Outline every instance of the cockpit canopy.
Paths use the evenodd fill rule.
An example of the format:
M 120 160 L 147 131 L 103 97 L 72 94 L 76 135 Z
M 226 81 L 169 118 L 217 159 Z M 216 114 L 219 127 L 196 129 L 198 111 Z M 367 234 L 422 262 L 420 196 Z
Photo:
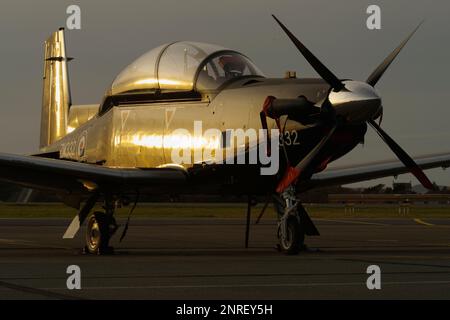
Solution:
M 112 95 L 125 93 L 187 91 L 204 91 L 215 90 L 230 79 L 245 76 L 264 76 L 262 72 L 246 57 L 238 52 L 215 45 L 196 42 L 177 42 L 160 46 L 144 54 L 124 69 L 113 82 L 111 89 Z

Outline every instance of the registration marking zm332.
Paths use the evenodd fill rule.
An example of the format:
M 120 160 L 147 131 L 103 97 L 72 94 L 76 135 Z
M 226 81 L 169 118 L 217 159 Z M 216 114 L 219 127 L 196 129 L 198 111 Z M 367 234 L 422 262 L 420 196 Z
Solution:
M 287 146 L 296 145 L 300 145 L 299 137 L 298 136 L 298 132 L 295 130 L 289 130 L 291 131 L 287 131 L 280 135 L 280 146 L 283 145 Z

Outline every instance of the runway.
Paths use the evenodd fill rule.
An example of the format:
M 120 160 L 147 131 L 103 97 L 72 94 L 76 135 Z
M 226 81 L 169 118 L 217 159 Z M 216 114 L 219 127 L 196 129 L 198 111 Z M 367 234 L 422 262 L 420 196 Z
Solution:
M 72 240 L 60 239 L 70 219 L 0 219 L 0 299 L 257 299 L 450 299 L 450 219 L 315 219 L 321 233 L 321 237 L 308 237 L 306 241 L 310 250 L 295 256 L 285 256 L 275 250 L 275 222 L 267 220 L 251 227 L 250 248 L 244 249 L 244 220 L 196 218 L 182 219 L 132 219 L 128 234 L 122 243 L 118 242 L 122 228 L 114 238 L 115 255 L 93 256 L 81 254 L 79 248 L 83 246 L 84 229 Z M 381 269 L 381 290 L 369 290 L 366 285 L 367 276 L 366 270 L 369 265 L 378 265 Z M 81 290 L 68 290 L 66 286 L 68 265 L 78 265 L 81 269 Z

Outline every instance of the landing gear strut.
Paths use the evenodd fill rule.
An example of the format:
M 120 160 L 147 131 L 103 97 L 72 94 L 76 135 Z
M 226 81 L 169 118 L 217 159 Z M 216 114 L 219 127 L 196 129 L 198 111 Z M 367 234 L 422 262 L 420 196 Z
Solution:
M 275 204 L 279 217 L 277 235 L 279 243 L 278 246 L 279 250 L 286 254 L 290 255 L 299 253 L 299 252 L 304 246 L 305 232 L 297 209 L 298 203 L 299 205 L 296 195 L 294 186 L 289 186 L 280 196 L 282 197 L 276 200 Z
M 113 253 L 113 248 L 109 246 L 109 242 L 112 236 L 116 231 L 118 227 L 113 215 L 115 207 L 115 203 L 108 198 L 105 201 L 105 212 L 98 211 L 93 213 L 88 220 L 86 232 L 86 241 L 85 252 L 92 254 L 104 254 Z
M 298 200 L 294 186 L 289 186 L 285 191 L 280 194 L 280 197 L 276 197 L 275 202 L 275 206 L 279 217 L 277 234 L 279 242 L 278 246 L 279 250 L 287 254 L 296 254 L 307 248 L 304 243 L 305 235 L 311 236 L 320 235 L 317 229 L 303 206 Z

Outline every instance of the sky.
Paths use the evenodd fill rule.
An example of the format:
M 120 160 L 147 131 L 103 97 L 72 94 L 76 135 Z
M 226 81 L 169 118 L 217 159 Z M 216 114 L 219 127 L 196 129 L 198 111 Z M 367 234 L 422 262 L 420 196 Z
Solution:
M 225 1 L 205 0 L 156 0 L 148 1 L 130 0 L 60 1 L 2 0 L 0 4 L 0 82 L 1 102 L 0 131 L 0 152 L 27 154 L 38 151 L 42 91 L 43 43 L 53 31 L 66 24 L 68 6 L 75 3 L 81 7 L 81 30 L 66 30 L 66 43 L 69 56 L 74 57 L 69 70 L 73 104 L 99 103 L 106 89 L 120 70 L 143 53 L 161 44 L 178 40 L 190 40 L 217 44 L 237 50 L 249 56 L 268 77 L 282 77 L 287 70 L 296 70 L 298 77 L 318 77 L 315 72 L 293 46 L 270 16 L 275 13 L 306 46 L 339 77 L 364 81 L 371 72 L 414 28 L 420 21 L 426 20 L 379 82 L 377 89 L 383 98 L 384 114 L 382 126 L 411 156 L 450 151 L 450 80 L 450 2 L 443 0 L 392 0 L 388 1 L 362 0 L 229 0 Z M 369 128 L 365 144 L 332 165 L 337 166 L 394 158 L 391 152 Z M 381 8 L 381 30 L 370 30 L 366 27 L 367 7 L 373 3 Z M 450 172 L 436 169 L 427 172 L 432 180 L 443 185 L 450 185 Z M 357 185 L 391 184 L 393 177 Z M 397 181 L 418 183 L 411 175 L 400 175 Z

